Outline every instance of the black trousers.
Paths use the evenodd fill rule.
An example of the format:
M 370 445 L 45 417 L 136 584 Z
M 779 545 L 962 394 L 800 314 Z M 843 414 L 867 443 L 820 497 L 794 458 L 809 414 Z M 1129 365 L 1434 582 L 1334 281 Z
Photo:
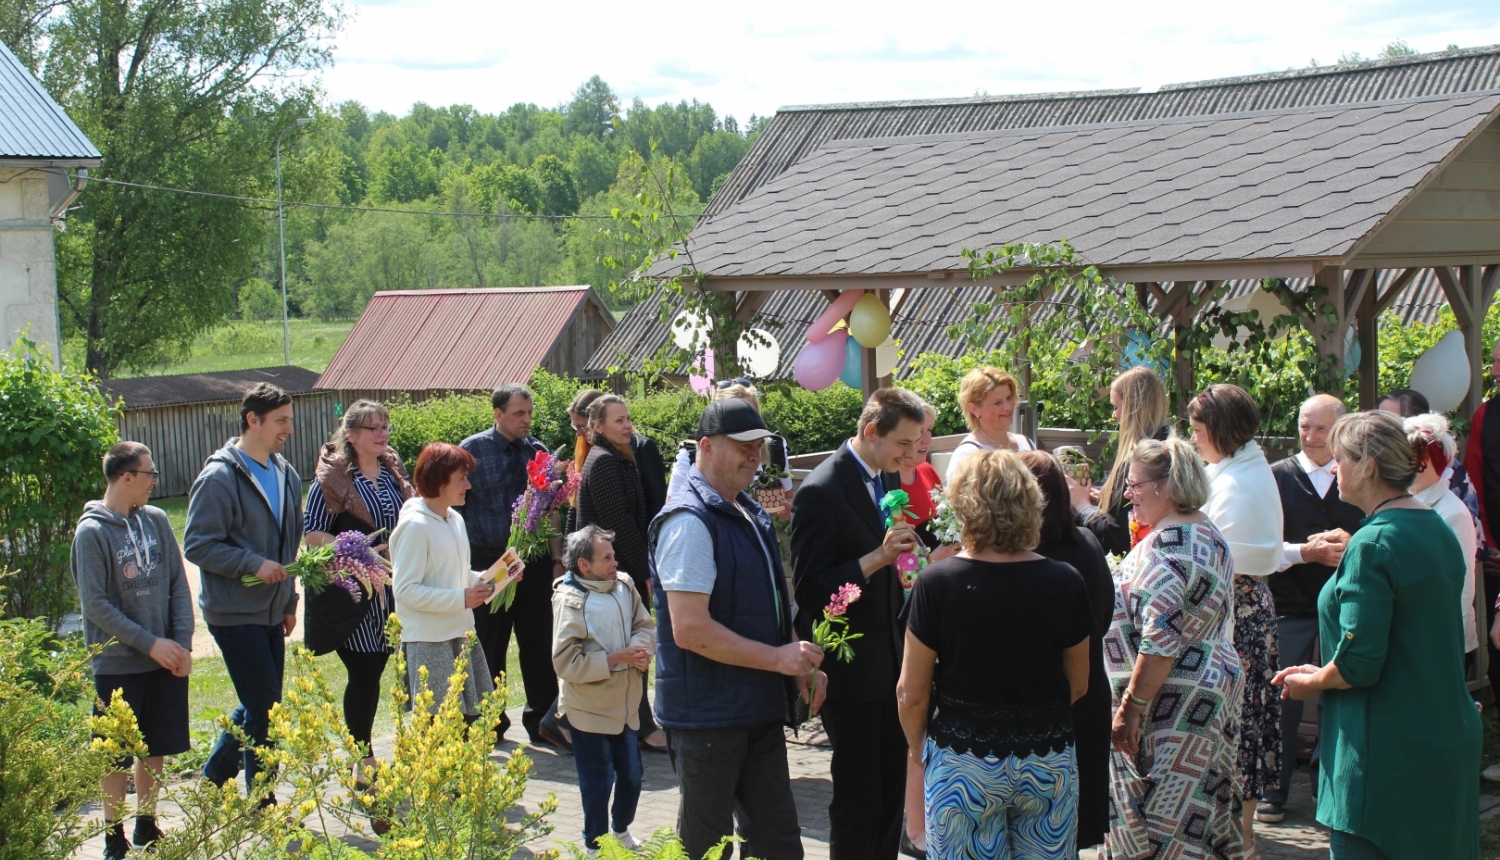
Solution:
M 340 646 L 336 652 L 346 669 L 347 681 L 343 699 L 345 724 L 351 736 L 364 747 L 367 753 L 371 750 L 373 725 L 381 696 L 381 680 L 390 656 L 383 652 L 368 653 L 355 651 Z
M 522 721 L 530 740 L 537 741 L 539 723 L 558 696 L 558 684 L 551 660 L 552 619 L 551 600 L 553 579 L 551 558 L 544 557 L 527 563 L 524 576 L 518 584 L 515 599 L 509 610 L 502 609 L 492 614 L 489 605 L 483 605 L 473 610 L 477 637 L 491 671 L 497 675 L 505 671 L 510 640 L 513 632 L 519 649 L 519 660 L 526 698 Z M 505 550 L 471 546 L 471 566 L 476 570 L 486 570 Z M 498 730 L 502 735 L 510 723 L 503 720 Z
M 1318 641 L 1318 620 L 1314 617 L 1279 616 L 1277 620 L 1281 668 L 1306 664 L 1316 664 L 1321 662 L 1317 647 Z M 1279 788 L 1263 790 L 1261 799 L 1285 805 L 1289 797 L 1296 767 L 1298 744 L 1298 730 L 1304 714 L 1306 702 L 1289 699 L 1283 701 L 1281 712 L 1282 762 Z M 1319 752 L 1315 746 L 1309 765 L 1309 771 L 1312 793 L 1316 796 L 1318 784 Z M 1320 697 L 1316 706 L 1321 707 Z
M 907 743 L 899 721 L 894 694 L 880 701 L 871 703 L 826 702 L 821 710 L 824 726 L 833 747 L 831 767 L 833 798 L 829 808 L 831 860 L 896 860 L 903 814 L 907 750 Z
M 689 858 L 700 858 L 722 839 L 735 833 L 735 817 L 739 818 L 739 832 L 746 841 L 740 856 L 772 860 L 802 860 L 804 855 L 795 802 L 791 790 L 785 736 L 781 723 L 766 723 L 746 728 L 689 730 L 665 728 L 671 763 L 680 783 L 680 800 L 677 830 Z M 732 856 L 733 844 L 724 853 L 725 860 Z

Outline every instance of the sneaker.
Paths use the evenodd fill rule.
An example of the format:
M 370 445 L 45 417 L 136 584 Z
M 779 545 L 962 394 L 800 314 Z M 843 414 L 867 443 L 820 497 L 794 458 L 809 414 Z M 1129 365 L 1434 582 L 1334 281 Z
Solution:
M 644 846 L 644 843 L 630 833 L 629 830 L 618 832 L 612 832 L 611 835 L 625 848 L 631 850 L 637 850 Z
M 1488 766 L 1482 773 L 1482 777 L 1485 781 L 1492 782 L 1500 782 L 1500 764 Z
M 109 826 L 105 833 L 105 843 L 103 855 L 103 860 L 124 860 L 131 848 L 130 844 L 125 837 L 123 822 L 116 822 Z
M 1281 823 L 1285 817 L 1283 804 L 1267 801 L 1262 801 L 1257 805 L 1254 818 L 1257 822 L 1270 824 Z
M 154 844 L 162 835 L 154 816 L 136 816 L 132 843 L 137 847 L 154 850 Z

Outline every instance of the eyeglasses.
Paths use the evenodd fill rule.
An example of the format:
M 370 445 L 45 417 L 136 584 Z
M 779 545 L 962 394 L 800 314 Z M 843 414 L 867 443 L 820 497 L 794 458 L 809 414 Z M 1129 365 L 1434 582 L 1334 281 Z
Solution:
M 742 376 L 737 378 L 720 380 L 716 382 L 716 387 L 722 390 L 727 389 L 735 385 L 739 385 L 748 388 L 754 388 L 753 382 L 748 378 Z
M 1127 491 L 1133 493 L 1138 492 L 1141 487 L 1163 480 L 1163 477 L 1159 477 L 1134 483 L 1127 481 L 1125 486 Z
M 147 476 L 152 483 L 158 482 L 161 473 L 157 470 L 148 471 L 142 470 L 126 470 L 132 474 Z
M 394 425 L 390 424 L 384 424 L 386 425 L 369 426 L 357 425 L 351 428 L 370 431 L 377 434 L 384 433 L 388 434 L 394 432 Z

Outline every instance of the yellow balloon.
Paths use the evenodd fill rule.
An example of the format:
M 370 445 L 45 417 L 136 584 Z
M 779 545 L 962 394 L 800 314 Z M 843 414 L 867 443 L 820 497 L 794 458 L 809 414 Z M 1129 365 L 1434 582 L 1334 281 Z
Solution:
M 851 334 L 861 346 L 871 349 L 877 348 L 886 341 L 890 334 L 891 326 L 891 318 L 883 303 L 874 294 L 866 294 L 857 301 L 850 313 L 849 326 Z

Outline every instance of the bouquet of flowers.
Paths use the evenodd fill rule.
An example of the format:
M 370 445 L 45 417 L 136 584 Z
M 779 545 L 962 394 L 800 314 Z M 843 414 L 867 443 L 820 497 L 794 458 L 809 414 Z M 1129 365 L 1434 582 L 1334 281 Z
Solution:
M 915 516 L 911 509 L 909 496 L 904 490 L 896 489 L 887 492 L 880 500 L 880 509 L 885 516 L 886 527 L 890 528 L 898 522 L 906 520 L 915 520 Z M 916 576 L 926 565 L 926 553 L 908 551 L 898 555 L 895 564 L 904 590 L 909 593 Z
M 930 527 L 935 537 L 944 545 L 956 545 L 961 542 L 962 524 L 951 505 L 942 489 L 936 488 L 931 491 L 931 498 L 934 504 L 934 515 L 930 522 Z
M 514 550 L 523 561 L 533 559 L 548 551 L 550 541 L 564 537 L 553 528 L 550 516 L 572 501 L 577 492 L 581 476 L 571 463 L 559 460 L 541 449 L 526 466 L 528 480 L 526 488 L 514 503 L 507 548 Z M 491 613 L 510 608 L 515 598 L 516 582 L 512 580 L 490 602 Z
M 1130 546 L 1132 549 L 1144 539 L 1150 533 L 1150 526 L 1139 522 L 1136 519 L 1134 507 L 1132 506 L 1129 512 L 1129 517 L 1128 528 L 1130 535 Z
M 1106 557 L 1107 566 L 1112 576 L 1117 576 L 1126 555 L 1119 553 L 1108 553 Z
M 854 654 L 851 642 L 864 634 L 849 632 L 846 614 L 850 604 L 859 600 L 861 593 L 860 586 L 850 583 L 840 587 L 823 611 L 823 619 L 813 626 L 813 641 L 823 649 L 826 654 L 847 663 L 852 661 Z M 809 702 L 816 702 L 817 673 L 815 672 L 809 688 Z
M 319 593 L 331 584 L 343 589 L 357 602 L 366 597 L 383 600 L 384 590 L 391 582 L 390 564 L 373 550 L 373 540 L 383 529 L 367 535 L 351 530 L 339 534 L 333 543 L 304 548 L 295 561 L 286 566 L 287 574 L 312 592 Z M 241 581 L 247 586 L 256 586 L 265 582 L 256 575 L 245 575 Z

